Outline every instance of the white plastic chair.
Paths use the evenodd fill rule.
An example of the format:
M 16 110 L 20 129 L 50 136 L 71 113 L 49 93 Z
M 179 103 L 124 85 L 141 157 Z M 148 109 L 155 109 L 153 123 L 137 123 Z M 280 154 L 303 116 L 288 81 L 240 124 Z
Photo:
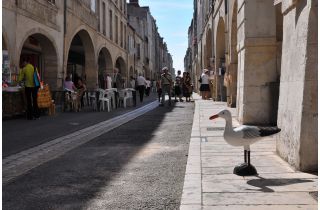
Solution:
M 129 99 L 130 103 L 130 105 L 133 105 L 133 95 L 131 87 L 130 89 L 127 89 L 126 92 L 126 98 Z
M 89 104 L 88 105 L 93 107 L 93 110 L 97 111 L 97 102 L 96 93 L 94 92 L 87 92 L 87 96 L 89 100 L 88 99 Z
M 99 100 L 100 106 L 100 110 L 102 109 L 104 112 L 105 108 L 105 103 L 107 103 L 107 111 L 110 112 L 110 101 L 108 97 L 107 98 L 107 93 L 106 91 L 102 89 L 98 89 L 99 93 Z
M 112 89 L 108 89 L 104 90 L 107 92 L 107 97 L 110 98 L 108 99 L 112 101 L 112 106 L 114 110 L 116 107 L 115 93 L 114 89 L 116 88 L 110 88 Z
M 133 92 L 137 91 L 136 90 L 132 88 L 126 88 L 126 90 L 128 94 L 129 95 L 127 95 L 130 100 L 131 98 L 131 105 L 133 105 Z
M 90 104 L 90 100 L 89 93 L 86 91 L 85 90 L 83 98 L 84 106 L 89 106 Z
M 128 99 L 132 99 L 133 98 L 132 96 L 132 92 L 130 90 L 124 89 L 119 91 L 119 92 L 118 102 L 119 106 L 122 101 L 124 108 L 126 108 L 127 102 Z

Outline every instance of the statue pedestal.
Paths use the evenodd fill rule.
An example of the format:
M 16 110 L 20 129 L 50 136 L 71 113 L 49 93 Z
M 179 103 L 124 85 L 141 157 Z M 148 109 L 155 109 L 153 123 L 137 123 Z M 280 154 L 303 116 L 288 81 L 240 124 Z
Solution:
M 240 165 L 235 167 L 233 173 L 239 176 L 251 176 L 258 175 L 255 167 L 252 165 L 251 164 L 249 165 L 246 163 L 244 163 Z

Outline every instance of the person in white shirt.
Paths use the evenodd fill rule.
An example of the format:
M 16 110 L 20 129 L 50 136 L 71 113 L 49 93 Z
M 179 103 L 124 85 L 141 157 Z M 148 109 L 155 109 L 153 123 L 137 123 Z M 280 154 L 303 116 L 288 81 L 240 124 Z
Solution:
M 149 78 L 147 78 L 146 81 L 146 96 L 149 96 L 151 87 L 151 82 Z
M 137 90 L 138 88 L 140 98 L 140 102 L 143 102 L 143 96 L 145 91 L 145 87 L 147 83 L 146 79 L 143 77 L 141 73 L 140 73 L 138 77 L 137 78 Z
M 164 106 L 165 100 L 165 94 L 167 93 L 169 97 L 169 106 L 171 106 L 171 91 L 173 83 L 172 81 L 172 77 L 170 73 L 169 74 L 168 69 L 169 68 L 166 67 L 162 68 L 161 81 L 162 97 L 161 104 L 160 102 L 159 106 Z
M 111 74 L 108 74 L 106 75 L 107 79 L 106 77 L 107 84 L 107 86 L 106 84 L 107 89 L 111 89 L 112 87 L 112 79 L 110 75 Z
M 130 84 L 131 88 L 135 89 L 136 87 L 136 82 L 133 76 L 130 76 Z
M 202 97 L 202 99 L 206 99 L 205 100 L 209 99 L 210 88 L 209 85 L 209 71 L 206 69 L 204 69 L 202 74 L 201 77 L 201 83 L 200 90 Z

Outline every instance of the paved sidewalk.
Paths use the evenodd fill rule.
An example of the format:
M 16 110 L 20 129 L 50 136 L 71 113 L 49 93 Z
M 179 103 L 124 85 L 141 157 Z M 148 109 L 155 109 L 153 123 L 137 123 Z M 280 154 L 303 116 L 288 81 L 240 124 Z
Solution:
M 283 160 L 276 153 L 276 142 L 275 138 L 270 138 L 259 142 L 251 146 L 251 162 L 256 168 L 259 174 L 258 176 L 252 176 L 242 177 L 233 174 L 233 167 L 243 162 L 243 148 L 230 146 L 223 140 L 223 130 L 225 123 L 223 119 L 219 118 L 212 121 L 207 118 L 222 109 L 226 108 L 226 104 L 221 102 L 214 102 L 210 100 L 201 100 L 199 96 L 194 93 L 195 105 L 195 111 L 186 170 L 184 186 L 180 209 L 183 210 L 214 210 L 235 209 L 239 210 L 244 209 L 248 210 L 263 209 L 269 210 L 308 209 L 317 209 L 317 202 L 309 193 L 317 191 L 317 176 L 315 175 L 295 171 Z M 235 117 L 236 110 L 229 108 Z M 234 126 L 238 125 L 234 117 Z

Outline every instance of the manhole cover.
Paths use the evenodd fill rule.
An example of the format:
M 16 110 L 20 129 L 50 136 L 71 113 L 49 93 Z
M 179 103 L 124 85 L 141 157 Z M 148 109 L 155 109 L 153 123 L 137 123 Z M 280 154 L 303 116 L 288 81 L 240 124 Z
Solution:
M 316 191 L 312 192 L 309 192 L 310 195 L 317 201 L 318 201 L 318 192 Z
M 225 129 L 222 127 L 207 127 L 207 131 L 222 131 Z

